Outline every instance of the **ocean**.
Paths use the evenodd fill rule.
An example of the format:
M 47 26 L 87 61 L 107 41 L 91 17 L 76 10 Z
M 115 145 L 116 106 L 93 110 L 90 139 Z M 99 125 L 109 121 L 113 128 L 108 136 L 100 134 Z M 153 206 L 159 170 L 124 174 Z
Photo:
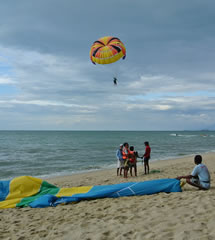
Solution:
M 116 167 L 116 158 L 115 153 L 120 143 L 128 142 L 130 146 L 134 146 L 136 151 L 141 155 L 144 153 L 144 142 L 149 141 L 152 150 L 151 161 L 163 160 L 173 158 L 177 158 L 195 154 L 215 151 L 215 131 L 0 131 L 0 180 L 6 180 L 14 177 L 26 175 L 37 177 L 46 178 L 66 175 L 103 169 L 107 169 Z

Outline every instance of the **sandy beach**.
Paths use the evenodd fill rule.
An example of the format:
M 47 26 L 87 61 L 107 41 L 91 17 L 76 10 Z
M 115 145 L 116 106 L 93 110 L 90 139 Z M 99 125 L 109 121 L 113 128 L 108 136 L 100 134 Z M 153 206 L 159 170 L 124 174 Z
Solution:
M 186 184 L 183 188 L 183 193 L 163 193 L 152 195 L 133 197 L 126 197 L 114 199 L 102 199 L 87 201 L 83 201 L 76 204 L 71 204 L 41 209 L 21 208 L 0 210 L 0 233 L 1 239 L 15 239 L 19 240 L 40 239 L 85 239 L 90 240 L 99 239 L 179 239 L 183 240 L 198 239 L 204 240 L 209 239 L 215 239 L 215 230 L 214 226 L 215 218 L 215 153 L 203 154 L 203 162 L 208 166 L 211 176 L 211 189 L 207 191 L 201 191 Z M 150 168 L 153 172 L 148 175 L 144 175 L 142 165 L 138 166 L 138 177 L 129 177 L 126 179 L 116 175 L 116 169 L 107 170 L 50 179 L 45 180 L 60 187 L 66 187 L 113 184 L 128 181 L 143 181 L 151 179 L 170 178 L 174 178 L 177 176 L 190 174 L 194 166 L 193 160 L 193 156 L 178 159 L 164 160 L 150 163 Z

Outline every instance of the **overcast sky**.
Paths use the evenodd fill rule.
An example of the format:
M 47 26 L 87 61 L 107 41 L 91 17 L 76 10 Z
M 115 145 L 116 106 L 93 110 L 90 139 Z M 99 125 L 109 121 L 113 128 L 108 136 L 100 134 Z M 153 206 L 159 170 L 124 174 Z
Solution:
M 88 0 L 9 0 L 0 2 L 0 130 L 139 130 L 190 130 L 215 129 L 215 1 L 209 0 L 120 0 L 116 1 Z M 93 65 L 89 58 L 89 51 L 93 42 L 102 36 L 116 36 L 123 42 L 127 50 L 127 59 L 108 65 Z M 118 77 L 118 85 L 114 87 L 113 80 L 114 75 Z

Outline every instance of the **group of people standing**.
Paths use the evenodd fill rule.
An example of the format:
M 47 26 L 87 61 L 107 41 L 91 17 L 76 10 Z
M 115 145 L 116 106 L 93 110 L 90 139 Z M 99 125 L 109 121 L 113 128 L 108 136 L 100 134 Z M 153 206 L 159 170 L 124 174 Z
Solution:
M 149 162 L 151 151 L 151 149 L 149 145 L 149 142 L 144 142 L 145 146 L 145 153 L 140 157 L 137 151 L 134 150 L 134 146 L 130 146 L 129 148 L 129 145 L 126 141 L 124 144 L 120 144 L 119 148 L 116 153 L 117 161 L 117 176 L 122 175 L 122 171 L 123 173 L 124 178 L 127 178 L 128 176 L 128 172 L 130 172 L 130 175 L 133 176 L 133 168 L 134 170 L 134 175 L 137 176 L 137 158 L 139 158 L 144 159 L 141 161 L 144 161 L 144 168 L 145 174 L 149 174 Z
M 149 174 L 149 162 L 151 151 L 151 149 L 149 145 L 149 142 L 144 142 L 145 146 L 145 153 L 140 157 L 137 151 L 135 151 L 133 145 L 132 147 L 131 145 L 129 149 L 129 145 L 126 141 L 124 144 L 120 144 L 119 148 L 116 153 L 117 161 L 117 176 L 122 175 L 122 171 L 123 173 L 124 178 L 128 178 L 128 171 L 132 177 L 133 173 L 133 168 L 135 176 L 137 176 L 137 158 L 141 158 L 144 163 L 144 170 L 145 174 Z M 210 174 L 206 165 L 202 164 L 202 156 L 197 154 L 194 158 L 194 162 L 196 166 L 194 168 L 191 174 L 184 176 L 178 176 L 177 178 L 178 180 L 185 179 L 188 184 L 198 188 L 201 190 L 206 190 L 210 189 Z

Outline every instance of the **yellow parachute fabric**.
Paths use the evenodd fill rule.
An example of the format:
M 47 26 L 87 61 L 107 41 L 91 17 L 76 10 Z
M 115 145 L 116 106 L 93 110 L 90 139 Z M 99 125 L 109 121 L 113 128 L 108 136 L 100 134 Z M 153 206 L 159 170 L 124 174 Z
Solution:
M 93 63 L 102 64 L 108 64 L 113 63 L 117 61 L 122 58 L 124 59 L 126 56 L 126 49 L 124 45 L 120 40 L 120 39 L 115 37 L 109 36 L 105 36 L 107 37 L 103 37 L 94 42 L 90 50 L 90 58 Z

